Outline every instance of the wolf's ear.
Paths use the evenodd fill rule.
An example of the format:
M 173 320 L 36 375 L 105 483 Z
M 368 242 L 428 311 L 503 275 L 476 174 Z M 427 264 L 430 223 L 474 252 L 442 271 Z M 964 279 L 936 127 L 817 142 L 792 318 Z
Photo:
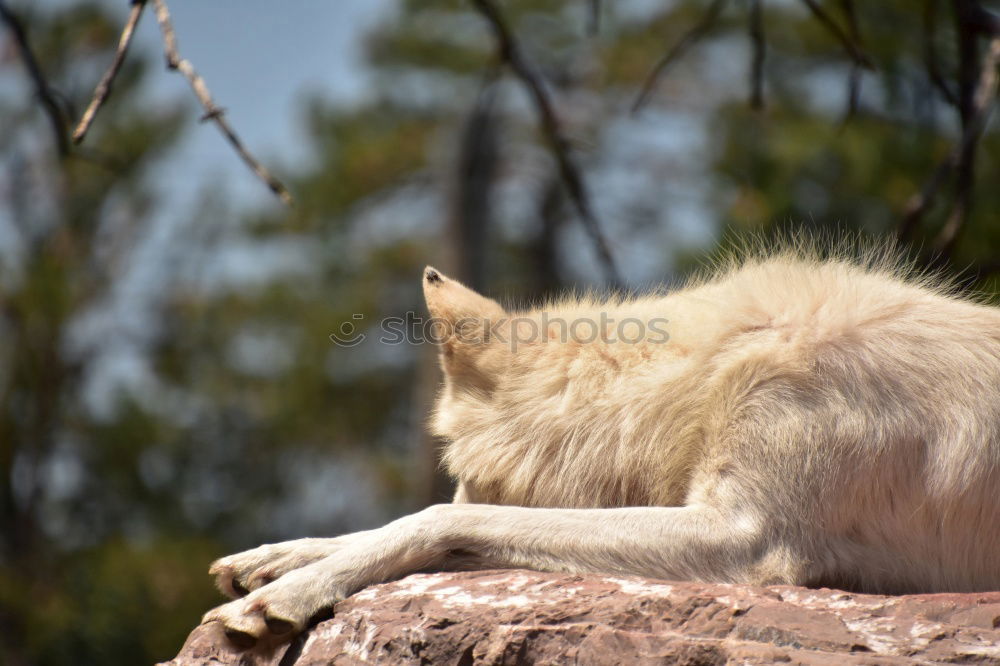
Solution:
M 464 320 L 475 320 L 484 321 L 488 319 L 494 322 L 506 317 L 506 312 L 496 301 L 482 296 L 453 279 L 447 277 L 432 267 L 428 267 L 424 269 L 423 282 L 423 289 L 426 302 L 431 316 L 453 325 Z
M 432 267 L 426 267 L 423 276 L 423 289 L 428 309 L 436 324 L 428 329 L 440 347 L 442 368 L 453 386 L 470 388 L 489 393 L 499 374 L 509 363 L 507 346 L 492 333 L 506 330 L 507 313 L 496 301 L 482 296 L 453 279 L 447 277 Z

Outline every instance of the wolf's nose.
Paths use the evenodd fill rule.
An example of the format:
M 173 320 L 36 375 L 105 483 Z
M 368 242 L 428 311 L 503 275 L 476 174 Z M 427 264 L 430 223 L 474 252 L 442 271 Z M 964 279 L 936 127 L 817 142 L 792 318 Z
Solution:
M 429 283 L 441 282 L 442 280 L 441 275 L 434 269 L 429 267 L 425 269 L 425 278 Z

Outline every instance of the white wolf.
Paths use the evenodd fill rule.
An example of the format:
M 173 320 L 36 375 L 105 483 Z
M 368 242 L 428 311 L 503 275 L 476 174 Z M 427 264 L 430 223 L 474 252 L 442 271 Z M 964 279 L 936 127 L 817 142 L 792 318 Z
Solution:
M 368 585 L 425 570 L 523 567 L 537 570 L 631 574 L 665 579 L 834 586 L 861 591 L 920 592 L 1000 589 L 1000 310 L 959 297 L 887 260 L 821 259 L 800 250 L 740 261 L 676 293 L 602 302 L 575 298 L 516 316 L 429 267 L 424 273 L 424 292 L 430 313 L 451 328 L 440 348 L 445 379 L 431 427 L 448 442 L 443 461 L 460 485 L 453 504 L 431 507 L 374 530 L 328 539 L 307 539 L 265 546 L 217 560 L 210 570 L 225 593 L 239 598 L 206 614 L 205 621 L 222 621 L 231 640 L 245 648 L 260 638 L 289 638 L 325 608 Z

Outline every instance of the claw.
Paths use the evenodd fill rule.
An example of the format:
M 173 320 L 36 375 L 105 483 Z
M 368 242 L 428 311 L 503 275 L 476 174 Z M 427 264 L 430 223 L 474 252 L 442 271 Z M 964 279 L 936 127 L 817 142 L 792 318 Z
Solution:
M 277 578 L 273 569 L 269 568 L 265 568 L 255 572 L 247 579 L 247 587 L 251 590 L 255 590 L 276 580 Z
M 232 589 L 233 593 L 238 597 L 242 597 L 247 595 L 250 591 L 234 577 L 230 579 L 229 584 Z
M 216 580 L 216 586 L 223 594 L 232 598 L 237 598 L 248 593 L 248 590 L 236 581 L 235 577 L 236 573 L 233 567 L 219 560 L 213 563 L 209 569 L 209 575 L 215 576 Z
M 257 638 L 250 634 L 241 630 L 227 628 L 224 633 L 226 637 L 234 646 L 240 650 L 250 650 L 257 642 Z
M 296 627 L 293 623 L 287 620 L 267 617 L 265 618 L 265 622 L 270 632 L 275 635 L 282 635 L 290 632 Z
M 312 542 L 292 543 L 283 545 L 269 545 L 216 560 L 208 568 L 221 592 L 235 599 L 212 610 L 204 616 L 203 623 L 219 622 L 226 641 L 236 650 L 260 649 L 260 645 L 284 642 L 307 627 L 333 615 L 333 603 L 343 598 L 339 585 L 318 586 L 316 573 L 305 571 L 306 567 L 315 566 L 314 572 L 326 571 L 319 562 L 339 545 L 334 543 L 316 545 Z M 310 620 L 308 613 L 321 608 Z
M 248 649 L 254 645 L 259 637 L 264 635 L 267 631 L 262 615 L 254 604 L 242 609 L 243 602 L 229 602 L 231 603 L 216 608 L 206 613 L 202 620 L 202 624 L 213 622 L 221 622 L 226 636 L 233 645 L 241 649 Z
M 232 569 L 229 565 L 225 563 L 224 559 L 220 558 L 211 563 L 208 571 L 209 575 L 217 575 L 223 573 L 227 569 Z

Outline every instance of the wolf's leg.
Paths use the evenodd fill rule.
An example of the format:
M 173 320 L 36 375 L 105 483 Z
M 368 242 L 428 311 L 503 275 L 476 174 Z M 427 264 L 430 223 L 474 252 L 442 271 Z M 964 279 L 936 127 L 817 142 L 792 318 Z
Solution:
M 374 530 L 356 535 L 334 554 L 289 573 L 269 585 L 207 613 L 203 621 L 221 620 L 234 641 L 245 646 L 268 634 L 289 634 L 303 629 L 314 615 L 369 584 L 400 578 L 416 571 L 431 569 L 505 567 L 555 571 L 628 574 L 671 579 L 796 583 L 794 566 L 786 568 L 773 554 L 779 544 L 769 544 L 759 522 L 747 516 L 729 516 L 709 507 L 658 507 L 607 509 L 545 509 L 469 504 L 437 505 Z
M 209 574 L 216 577 L 216 585 L 223 594 L 232 598 L 239 598 L 281 577 L 290 571 L 306 566 L 335 553 L 344 546 L 349 539 L 357 538 L 362 532 L 334 538 L 306 538 L 266 545 L 220 558 L 211 564 Z M 476 495 L 472 489 L 460 482 L 453 501 L 457 503 L 467 503 L 475 501 Z
M 328 539 L 298 539 L 268 544 L 216 559 L 208 569 L 208 574 L 215 577 L 215 584 L 223 594 L 234 599 L 241 597 L 280 578 L 290 571 L 301 568 L 335 553 L 350 539 L 358 537 L 362 532 Z M 459 483 L 453 502 L 464 504 L 477 501 L 477 494 L 463 483 Z
M 215 576 L 218 589 L 224 594 L 233 598 L 241 597 L 281 577 L 290 571 L 306 566 L 334 554 L 352 538 L 356 538 L 366 533 L 362 532 L 334 538 L 306 538 L 272 544 L 267 544 L 245 551 L 220 558 L 211 564 L 209 574 Z

